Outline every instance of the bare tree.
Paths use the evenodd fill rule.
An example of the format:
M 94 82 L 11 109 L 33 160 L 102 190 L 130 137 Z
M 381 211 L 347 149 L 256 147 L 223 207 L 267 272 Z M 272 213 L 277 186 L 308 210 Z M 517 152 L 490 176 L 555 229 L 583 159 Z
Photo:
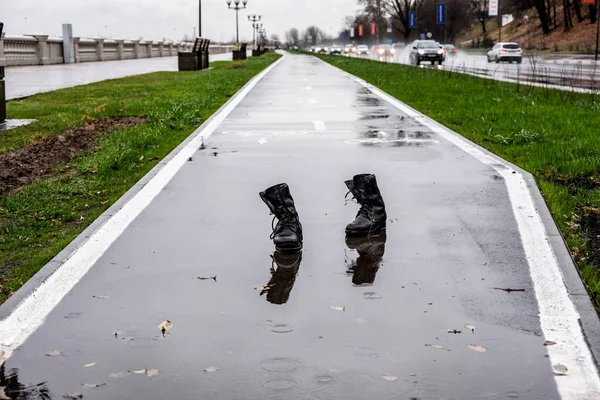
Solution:
M 377 40 L 380 44 L 383 40 L 383 37 L 387 27 L 386 12 L 386 0 L 358 0 L 358 4 L 364 7 L 363 14 L 369 17 L 370 23 L 376 23 L 376 32 Z
M 316 26 L 310 26 L 306 29 L 305 34 L 305 42 L 310 44 L 312 45 L 316 45 L 319 41 L 324 40 L 324 33 L 321 29 Z
M 292 28 L 289 30 L 290 36 L 290 38 L 293 45 L 297 45 L 298 44 L 300 40 L 299 35 L 300 37 L 298 29 L 294 28 Z
M 418 16 L 419 10 L 424 0 L 388 0 L 386 4 L 389 13 L 399 24 L 399 30 L 403 35 L 405 43 L 407 43 L 413 28 L 410 27 L 409 15 L 411 11 L 415 11 Z
M 539 17 L 542 29 L 544 34 L 549 34 L 550 32 L 550 19 L 548 13 L 548 11 L 546 7 L 545 0 L 535 0 L 535 6 L 538 12 Z
M 487 31 L 486 25 L 489 18 L 489 0 L 471 0 L 471 8 L 473 13 L 481 25 L 482 29 L 482 33 L 485 35 Z
M 279 47 L 281 42 L 279 36 L 276 34 L 271 34 L 270 39 L 271 45 L 276 46 L 274 47 Z

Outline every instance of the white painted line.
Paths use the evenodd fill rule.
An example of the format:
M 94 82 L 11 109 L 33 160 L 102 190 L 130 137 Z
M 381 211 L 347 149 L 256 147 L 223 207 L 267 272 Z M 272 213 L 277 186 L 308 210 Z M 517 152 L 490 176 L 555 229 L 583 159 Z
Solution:
M 600 400 L 600 379 L 593 359 L 582 332 L 579 322 L 579 315 L 568 294 L 557 260 L 549 243 L 546 230 L 527 185 L 523 175 L 499 158 L 492 157 L 474 146 L 465 139 L 420 113 L 410 108 L 398 100 L 361 79 L 344 72 L 349 77 L 413 118 L 420 118 L 422 123 L 448 141 L 495 170 L 504 177 L 528 264 L 540 312 L 540 325 L 546 339 L 558 343 L 547 348 L 551 365 L 562 364 L 568 367 L 568 375 L 555 377 L 557 387 L 562 400 Z
M 316 131 L 325 131 L 328 129 L 323 121 L 313 121 L 314 126 Z
M 162 190 L 200 146 L 203 140 L 207 139 L 231 112 L 247 95 L 263 77 L 285 58 L 282 58 L 264 70 L 250 81 L 204 126 L 194 132 L 194 138 L 184 147 L 136 194 L 112 217 L 94 233 L 50 276 L 33 292 L 20 303 L 9 316 L 0 322 L 0 364 L 11 356 L 12 352 L 26 340 L 44 321 L 48 315 L 67 293 L 71 290 L 129 225 L 151 202 Z

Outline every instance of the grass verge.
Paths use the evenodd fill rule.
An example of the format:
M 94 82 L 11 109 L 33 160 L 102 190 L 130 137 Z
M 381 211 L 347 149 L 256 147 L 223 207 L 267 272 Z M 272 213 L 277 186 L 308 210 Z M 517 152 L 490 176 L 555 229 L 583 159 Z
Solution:
M 211 63 L 212 70 L 200 72 L 161 72 L 107 81 L 55 91 L 8 103 L 8 117 L 18 119 L 38 119 L 34 124 L 0 133 L 0 153 L 10 152 L 20 146 L 35 143 L 47 137 L 110 117 L 123 116 L 147 116 L 147 123 L 122 128 L 102 136 L 94 150 L 82 153 L 69 163 L 56 166 L 51 177 L 34 182 L 0 197 L 0 304 L 67 245 L 172 150 L 241 88 L 244 84 L 278 58 L 277 54 L 269 54 L 264 57 L 249 59 L 243 63 L 221 62 Z
M 597 309 L 600 305 L 600 142 L 597 137 L 600 124 L 600 102 L 596 94 L 576 93 L 495 81 L 462 74 L 396 64 L 389 64 L 366 60 L 329 56 L 317 56 L 325 61 L 365 80 L 485 148 L 533 174 L 576 263 L 582 278 Z

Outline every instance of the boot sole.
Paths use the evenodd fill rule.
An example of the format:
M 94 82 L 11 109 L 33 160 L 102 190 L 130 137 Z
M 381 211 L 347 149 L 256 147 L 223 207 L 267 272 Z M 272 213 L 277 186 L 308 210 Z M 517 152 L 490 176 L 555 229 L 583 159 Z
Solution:
M 298 245 L 300 246 L 292 247 L 281 247 L 275 246 L 276 250 L 282 253 L 294 253 L 299 251 L 302 250 L 303 245 Z
M 382 228 L 375 229 L 368 231 L 358 231 L 346 230 L 345 232 L 347 236 L 367 236 L 377 234 L 386 231 L 386 227 L 380 227 Z

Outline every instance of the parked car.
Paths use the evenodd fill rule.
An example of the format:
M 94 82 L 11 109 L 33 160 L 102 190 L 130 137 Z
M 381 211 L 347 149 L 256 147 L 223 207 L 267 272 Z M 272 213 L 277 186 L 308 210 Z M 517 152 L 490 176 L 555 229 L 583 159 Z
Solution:
M 346 44 L 344 50 L 345 55 L 347 55 L 348 56 L 356 53 L 356 49 L 353 44 Z
M 315 46 L 311 46 L 310 48 L 310 52 L 313 53 L 317 52 L 316 51 L 316 47 Z
M 316 46 L 316 53 L 323 54 L 327 54 L 329 49 L 328 48 L 327 46 Z
M 360 56 L 361 55 L 367 55 L 369 54 L 369 50 L 368 46 L 364 45 L 358 45 L 356 49 L 356 54 Z
M 423 61 L 430 61 L 433 66 L 437 62 L 440 66 L 444 60 L 444 52 L 443 48 L 440 44 L 435 41 L 431 40 L 416 40 L 411 44 L 410 48 L 410 52 L 409 59 L 411 64 L 419 65 Z
M 330 47 L 329 54 L 334 55 L 334 54 L 341 55 L 342 53 L 342 48 L 338 45 L 334 44 Z
M 457 51 L 456 47 L 454 45 L 450 44 L 446 44 L 442 46 L 444 47 L 443 48 L 445 55 L 456 55 Z
M 514 61 L 521 65 L 522 61 L 522 50 L 518 43 L 510 42 L 502 42 L 496 44 L 492 49 L 492 50 L 488 52 L 487 57 L 488 62 L 494 61 L 497 63 L 504 61 L 511 63 Z

